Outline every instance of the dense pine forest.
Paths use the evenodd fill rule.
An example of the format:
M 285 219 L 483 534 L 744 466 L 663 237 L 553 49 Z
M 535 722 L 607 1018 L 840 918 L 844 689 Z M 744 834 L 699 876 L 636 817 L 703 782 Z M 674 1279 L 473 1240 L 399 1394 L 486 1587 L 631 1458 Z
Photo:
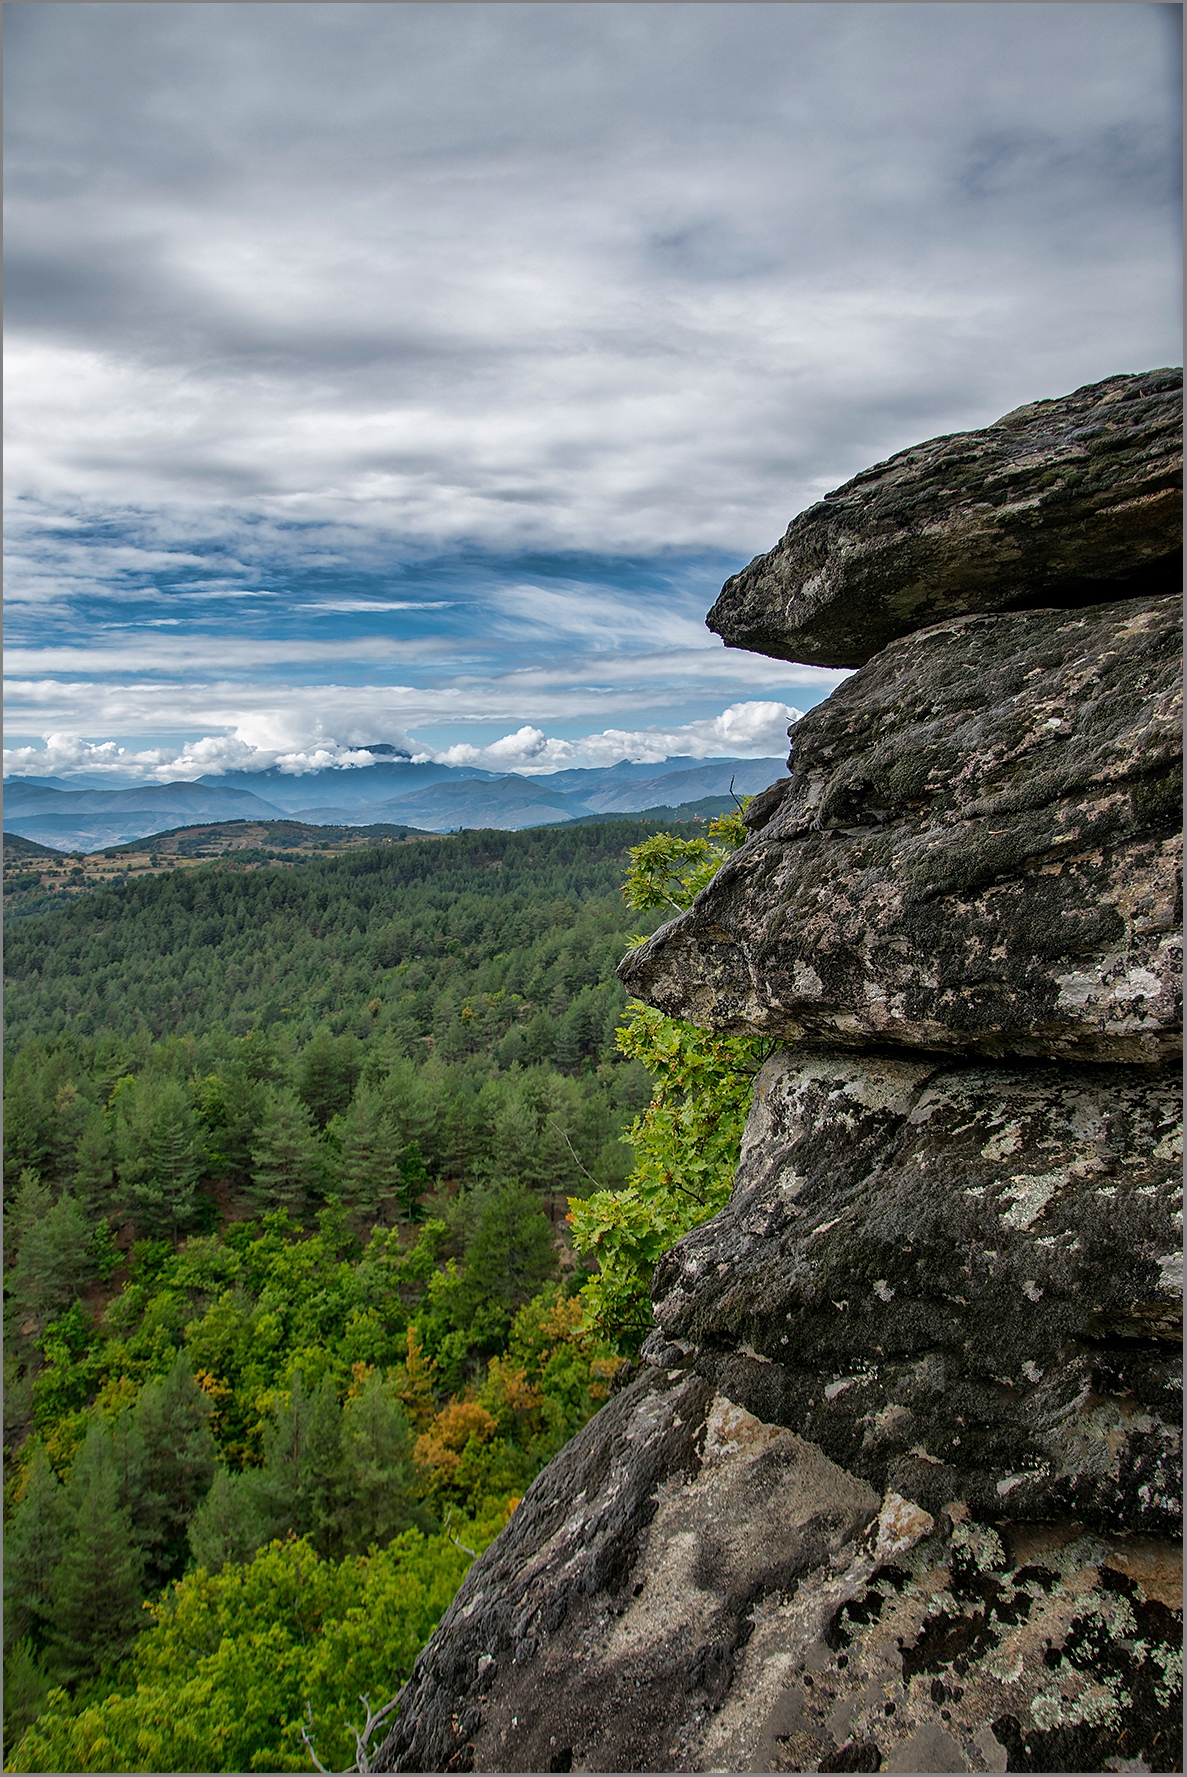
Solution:
M 613 969 L 634 935 L 655 925 L 690 858 L 703 872 L 720 860 L 701 824 L 659 842 L 647 823 L 628 821 L 396 843 L 273 869 L 241 857 L 103 888 L 13 922 L 7 941 L 5 1381 L 5 1760 L 14 1770 L 312 1770 L 310 1750 L 339 1770 L 357 1755 L 351 1731 L 361 1693 L 386 1703 L 474 1557 L 499 1530 L 532 1477 L 605 1398 L 644 1330 L 647 1260 L 721 1198 L 750 1084 L 744 1057 L 648 1015 L 631 1019 Z M 624 870 L 675 843 L 682 859 L 670 881 L 623 899 Z M 696 1192 L 680 1185 L 678 1123 L 698 1145 Z

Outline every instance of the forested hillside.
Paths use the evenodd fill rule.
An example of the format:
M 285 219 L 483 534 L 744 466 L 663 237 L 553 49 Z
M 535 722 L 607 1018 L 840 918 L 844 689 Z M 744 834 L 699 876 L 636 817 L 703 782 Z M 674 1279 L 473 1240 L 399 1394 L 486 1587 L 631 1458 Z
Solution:
M 365 1041 L 389 1034 L 400 1047 L 426 1038 L 445 1061 L 490 1050 L 500 1066 L 553 1059 L 568 1067 L 604 1049 L 623 999 L 612 970 L 629 939 L 629 922 L 619 894 L 625 849 L 652 829 L 635 822 L 617 821 L 516 834 L 468 834 L 328 858 L 282 872 L 238 868 L 232 860 L 89 894 L 68 907 L 23 920 L 11 930 L 7 949 L 9 1045 L 64 1036 L 199 1035 L 221 1025 L 238 1035 L 278 1025 L 299 1041 L 321 1023 Z
M 621 898 L 625 864 L 651 829 L 634 821 L 516 834 L 471 834 L 314 860 L 284 871 L 238 870 L 226 861 L 105 889 L 17 923 L 10 932 L 6 1114 L 6 1761 L 8 1769 L 311 1769 L 302 1723 L 325 1761 L 347 1762 L 358 1695 L 397 1684 L 473 1556 L 497 1531 L 532 1476 L 603 1400 L 629 1346 L 579 1292 L 590 1273 L 566 1234 L 567 1199 L 592 1198 L 583 1245 L 609 1255 L 634 1239 L 624 1299 L 637 1314 L 643 1246 L 680 1231 L 669 1207 L 658 1233 L 644 1194 L 621 1193 L 636 1149 L 675 1203 L 666 1119 L 689 1088 L 683 1048 L 670 1107 L 650 1110 L 656 1031 L 627 1055 L 615 1039 L 626 1005 L 613 968 L 635 932 L 654 925 L 663 897 Z M 719 1174 L 740 1126 L 732 1100 L 713 1149 Z

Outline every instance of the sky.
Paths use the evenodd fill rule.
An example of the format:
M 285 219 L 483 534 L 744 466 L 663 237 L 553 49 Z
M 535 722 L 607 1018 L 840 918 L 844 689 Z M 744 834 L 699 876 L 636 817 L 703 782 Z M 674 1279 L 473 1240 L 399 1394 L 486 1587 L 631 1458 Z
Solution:
M 1179 7 L 1142 4 L 18 4 L 6 6 L 7 770 L 162 780 L 279 763 L 286 772 L 366 762 L 368 741 L 426 758 L 532 772 L 630 758 L 779 754 L 788 721 L 828 694 L 845 675 L 725 648 L 702 622 L 724 579 L 776 543 L 794 514 L 892 452 L 1113 374 L 1180 362 Z

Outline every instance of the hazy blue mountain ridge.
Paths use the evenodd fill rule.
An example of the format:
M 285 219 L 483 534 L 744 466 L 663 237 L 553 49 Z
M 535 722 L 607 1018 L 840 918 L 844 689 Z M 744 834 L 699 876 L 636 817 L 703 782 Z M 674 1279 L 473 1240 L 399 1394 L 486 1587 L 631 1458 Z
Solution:
M 440 833 L 469 827 L 512 831 L 595 816 L 686 804 L 714 796 L 754 794 L 786 770 L 783 758 L 696 760 L 681 756 L 651 765 L 622 761 L 611 767 L 573 768 L 547 775 L 495 774 L 479 768 L 393 761 L 355 769 L 332 768 L 295 777 L 276 770 L 209 775 L 194 782 L 102 788 L 67 788 L 63 779 L 6 780 L 4 829 L 59 850 L 89 852 L 141 838 L 181 824 L 213 820 L 294 818 L 317 825 L 403 824 Z
M 37 815 L 114 814 L 133 809 L 149 808 L 159 812 L 174 811 L 195 815 L 230 814 L 233 807 L 245 816 L 274 818 L 283 812 L 254 792 L 234 787 L 214 789 L 191 781 L 135 786 L 116 790 L 90 788 L 69 790 L 30 787 L 25 780 L 13 779 L 5 783 L 6 825 L 8 815 Z
M 333 767 L 297 776 L 273 766 L 259 772 L 235 771 L 220 775 L 208 774 L 196 781 L 209 788 L 237 788 L 262 796 L 289 813 L 314 802 L 331 801 L 336 808 L 355 808 L 380 802 L 408 786 L 416 789 L 448 779 L 475 779 L 488 781 L 505 775 L 470 766 L 454 766 L 429 762 L 416 763 L 400 758 L 364 767 Z

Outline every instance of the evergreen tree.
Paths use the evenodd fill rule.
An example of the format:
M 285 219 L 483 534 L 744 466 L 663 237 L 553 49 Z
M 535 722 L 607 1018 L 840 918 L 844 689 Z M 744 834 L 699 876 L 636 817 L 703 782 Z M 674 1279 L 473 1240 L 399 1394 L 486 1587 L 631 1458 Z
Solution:
M 133 1526 L 137 1530 L 137 1513 L 145 1494 L 147 1454 L 143 1432 L 133 1407 L 125 1407 L 117 1414 L 110 1427 L 112 1464 L 116 1475 L 118 1503 L 128 1514 Z M 138 1547 L 144 1548 L 144 1536 L 138 1533 L 137 1538 Z
M 338 1527 L 344 1554 L 363 1554 L 373 1544 L 383 1547 L 415 1521 L 410 1492 L 417 1477 L 412 1461 L 412 1437 L 408 1422 L 392 1384 L 373 1369 L 345 1404 L 342 1421 Z
M 128 1510 L 120 1504 L 119 1487 L 110 1434 L 102 1421 L 92 1420 L 83 1446 L 75 1460 L 66 1494 L 70 1520 L 62 1554 L 51 1577 L 49 1603 L 53 1671 L 63 1683 L 90 1678 L 119 1662 L 144 1624 L 141 1560 Z
M 264 1117 L 268 1094 L 265 1083 L 252 1075 L 248 1056 L 237 1057 L 220 1072 L 204 1080 L 199 1091 L 200 1108 L 211 1133 L 208 1148 L 210 1162 L 215 1171 L 225 1176 L 234 1188 L 243 1189 L 250 1185 L 252 1170 L 252 1149 Z
M 257 1470 L 234 1473 L 219 1465 L 205 1497 L 195 1512 L 187 1530 L 192 1567 L 201 1567 L 211 1574 L 218 1573 L 225 1564 L 248 1562 L 265 1539 L 259 1496 L 259 1476 Z
M 103 1110 L 92 1110 L 83 1126 L 76 1149 L 74 1179 L 74 1193 L 88 1215 L 104 1209 L 109 1202 L 114 1182 L 114 1166 L 110 1120 Z
M 484 1126 L 471 1097 L 463 1092 L 456 1092 L 450 1098 L 441 1117 L 437 1146 L 441 1176 L 461 1181 L 474 1171 L 476 1162 L 484 1155 L 489 1142 L 489 1129 Z
M 266 1541 L 292 1534 L 309 1536 L 321 1553 L 336 1544 L 336 1492 L 340 1459 L 342 1410 L 331 1378 L 327 1374 L 318 1386 L 309 1390 L 299 1369 L 293 1375 L 288 1404 L 280 1408 L 264 1437 L 264 1464 L 259 1476 L 258 1493 Z
M 54 1096 L 54 1147 L 53 1176 L 65 1184 L 73 1176 L 80 1139 L 93 1111 L 92 1105 L 79 1091 L 72 1080 L 67 1079 L 58 1088 Z
M 121 1185 L 140 1234 L 152 1238 L 169 1238 L 176 1247 L 180 1234 L 194 1222 L 198 1182 L 203 1168 L 203 1154 L 197 1122 L 185 1086 L 175 1076 L 159 1080 L 136 1081 L 130 1091 L 120 1093 L 117 1144 Z
M 9 1278 L 9 1291 L 17 1314 L 43 1330 L 47 1320 L 71 1304 L 83 1283 L 94 1274 L 95 1264 L 89 1248 L 91 1232 L 75 1200 L 64 1195 L 22 1234 L 18 1256 Z
M 4 1640 L 6 1649 L 27 1636 L 36 1650 L 44 1646 L 52 1619 L 51 1580 L 63 1553 L 70 1520 L 66 1495 L 41 1441 L 36 1440 L 26 1473 L 24 1492 L 4 1535 Z
M 3 1732 L 5 1748 L 10 1751 L 16 1748 L 27 1728 L 34 1723 L 44 1708 L 52 1686 L 52 1682 L 30 1638 L 26 1637 L 5 1648 L 3 1666 Z
M 55 1147 L 53 1091 L 47 1073 L 44 1053 L 38 1044 L 30 1044 L 19 1054 L 4 1082 L 4 1171 L 6 1196 L 18 1188 L 22 1175 L 30 1170 L 38 1177 L 49 1177 L 53 1166 Z
M 520 1185 L 511 1184 L 500 1189 L 485 1205 L 477 1232 L 468 1245 L 454 1312 L 462 1325 L 481 1307 L 493 1305 L 511 1315 L 557 1271 L 557 1256 L 549 1223 L 537 1200 Z
M 352 1102 L 341 1124 L 338 1175 L 339 1192 L 345 1207 L 365 1220 L 374 1221 L 384 1209 L 392 1210 L 401 1184 L 401 1142 L 393 1120 L 388 1116 L 383 1098 L 378 1092 L 359 1092 Z
M 419 1142 L 413 1140 L 404 1150 L 399 1163 L 401 1205 L 405 1216 L 409 1222 L 420 1220 L 423 1213 L 419 1202 L 431 1182 L 430 1174 L 421 1151 Z
M 209 1489 L 215 1466 L 215 1443 L 209 1427 L 210 1402 L 194 1380 L 187 1354 L 180 1350 L 166 1379 L 150 1382 L 141 1389 L 133 1418 L 143 1449 L 142 1479 L 138 1497 L 130 1502 L 134 1526 L 144 1554 L 146 1584 L 152 1592 L 183 1572 L 188 1551 L 186 1529 L 192 1514 Z
M 306 1106 L 291 1092 L 273 1089 L 267 1096 L 263 1117 L 251 1151 L 251 1186 L 245 1197 L 258 1215 L 283 1208 L 297 1221 L 303 1220 L 311 1200 L 321 1197 L 325 1181 L 324 1152 L 314 1130 L 312 1115 Z
M 489 1166 L 490 1174 L 501 1183 L 513 1181 L 539 1189 L 550 1188 L 559 1178 L 568 1176 L 570 1157 L 556 1112 L 550 1081 L 544 1070 L 535 1069 L 513 1080 L 510 1091 L 500 1089 L 503 1082 L 491 1081 L 483 1088 L 482 1099 L 489 1103 L 488 1120 L 492 1130 Z
M 333 1038 L 323 1026 L 312 1037 L 302 1053 L 297 1076 L 297 1092 L 311 1110 L 319 1128 L 324 1128 L 333 1116 L 345 1113 L 353 1096 L 362 1066 L 361 1047 L 356 1038 L 349 1036 Z
M 5 1232 L 10 1252 L 16 1250 L 27 1231 L 47 1214 L 53 1203 L 53 1194 L 35 1167 L 25 1167 L 20 1172 L 13 1201 L 5 1216 Z

